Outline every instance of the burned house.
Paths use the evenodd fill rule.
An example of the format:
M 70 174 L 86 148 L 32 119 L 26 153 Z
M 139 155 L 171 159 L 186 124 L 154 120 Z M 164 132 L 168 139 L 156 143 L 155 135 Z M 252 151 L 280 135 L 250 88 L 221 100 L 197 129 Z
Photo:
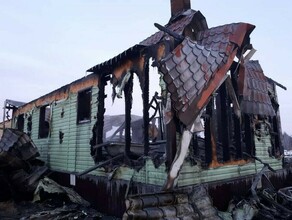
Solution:
M 169 22 L 164 26 L 157 24 L 158 32 L 109 60 L 95 66 L 87 70 L 90 74 L 26 104 L 14 110 L 12 126 L 27 133 L 38 148 L 41 157 L 54 173 L 54 179 L 67 185 L 71 185 L 86 198 L 98 206 L 100 210 L 120 216 L 125 212 L 124 195 L 167 191 L 199 184 L 207 184 L 215 204 L 224 206 L 228 201 L 219 203 L 216 199 L 216 190 L 226 190 L 226 200 L 230 199 L 237 187 L 247 184 L 262 166 L 251 156 L 255 156 L 268 163 L 277 171 L 276 177 L 284 178 L 285 173 L 282 169 L 282 154 L 280 114 L 276 90 L 276 86 L 285 87 L 266 76 L 259 62 L 251 59 L 254 51 L 250 36 L 256 26 L 245 23 L 233 23 L 216 27 L 208 27 L 206 19 L 200 11 L 191 10 L 190 1 L 181 1 L 171 0 L 172 13 Z M 140 90 L 141 101 L 140 106 L 142 115 L 132 114 L 133 89 L 135 82 Z M 118 109 L 116 115 L 107 115 L 106 100 L 116 102 L 120 97 L 125 105 Z M 150 74 L 155 74 L 160 77 L 160 83 L 150 84 Z M 157 93 L 149 94 L 150 87 L 155 88 Z M 108 93 L 106 88 L 111 88 L 112 92 Z

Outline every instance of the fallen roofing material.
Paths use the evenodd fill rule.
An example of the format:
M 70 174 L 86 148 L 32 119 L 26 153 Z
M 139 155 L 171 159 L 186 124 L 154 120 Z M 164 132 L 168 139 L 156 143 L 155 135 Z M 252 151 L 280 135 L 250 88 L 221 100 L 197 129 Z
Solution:
M 2 137 L 0 141 L 0 155 L 1 179 L 9 183 L 7 188 L 1 188 L 1 193 L 5 194 L 5 191 L 8 197 L 13 195 L 8 195 L 10 191 L 15 191 L 26 194 L 31 195 L 35 189 L 41 176 L 45 173 L 48 169 L 43 162 L 37 159 L 39 153 L 36 147 L 28 135 L 23 132 L 13 129 L 5 129 Z
M 22 168 L 27 166 L 27 165 L 26 161 L 34 158 L 40 155 L 36 147 L 27 134 L 18 130 L 12 129 L 5 129 L 5 130 L 2 137 L 0 141 L 0 166 L 3 167 L 10 166 L 16 168 Z
M 218 216 L 218 211 L 213 207 L 212 202 L 205 188 L 202 185 L 195 187 L 189 192 L 179 193 L 181 192 L 163 193 L 147 194 L 131 196 L 126 201 L 126 205 L 127 209 L 124 214 L 123 219 L 215 219 L 220 219 Z

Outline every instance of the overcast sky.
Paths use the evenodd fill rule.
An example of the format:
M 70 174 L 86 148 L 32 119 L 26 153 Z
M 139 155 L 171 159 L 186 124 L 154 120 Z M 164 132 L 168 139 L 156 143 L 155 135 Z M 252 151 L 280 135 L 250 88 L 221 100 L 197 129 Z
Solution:
M 5 99 L 9 99 L 26 102 L 30 101 L 73 81 L 84 76 L 87 69 L 113 57 L 149 36 L 157 31 L 153 23 L 166 24 L 170 17 L 170 0 L 67 0 L 57 0 L 53 1 L 45 0 L 0 0 L 1 5 L 0 10 L 0 103 L 1 110 Z M 292 19 L 292 1 L 282 0 L 277 1 L 267 0 L 251 0 L 239 1 L 223 0 L 219 1 L 209 0 L 192 0 L 191 5 L 194 10 L 200 10 L 206 18 L 210 27 L 237 22 L 247 22 L 257 26 L 251 35 L 251 41 L 257 52 L 253 58 L 259 60 L 265 75 L 286 86 L 289 90 L 285 91 L 278 87 L 282 126 L 284 131 L 292 136 L 292 100 L 290 96 L 292 91 L 292 81 L 290 65 L 292 61 L 292 45 L 291 41 L 292 31 L 290 23 Z M 0 116 L 2 122 L 2 110 Z

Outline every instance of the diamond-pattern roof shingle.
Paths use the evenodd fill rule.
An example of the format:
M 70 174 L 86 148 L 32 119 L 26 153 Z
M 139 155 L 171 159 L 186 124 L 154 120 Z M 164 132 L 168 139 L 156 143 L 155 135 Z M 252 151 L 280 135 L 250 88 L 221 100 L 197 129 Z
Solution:
M 220 52 L 211 50 L 203 46 L 199 45 L 188 38 L 186 38 L 181 44 L 181 45 L 174 50 L 170 56 L 165 59 L 165 64 L 167 71 L 165 71 L 164 80 L 168 85 L 168 89 L 171 94 L 171 98 L 174 102 L 174 107 L 176 111 L 180 111 L 184 112 L 194 98 L 198 96 L 209 81 L 213 77 L 216 72 L 227 60 L 228 55 Z
M 171 93 L 171 100 L 179 118 L 187 126 L 192 124 L 201 110 L 207 103 L 210 96 L 220 85 L 231 65 L 237 51 L 237 48 L 241 46 L 245 38 L 251 31 L 255 27 L 249 24 L 240 23 L 236 24 L 231 24 L 213 28 L 203 31 L 198 34 L 198 42 L 194 42 L 188 38 L 187 38 L 170 53 L 161 63 L 162 64 L 160 70 L 164 75 L 164 79 L 167 84 L 168 91 Z
M 197 38 L 198 43 L 207 47 L 208 47 L 213 50 L 218 50 L 221 52 L 231 51 L 233 49 L 228 47 L 233 47 L 233 43 L 238 45 L 239 47 L 245 37 L 246 33 L 247 34 L 249 35 L 255 27 L 255 26 L 249 24 L 241 23 L 232 23 L 234 24 L 223 25 L 208 29 L 209 30 L 199 32 Z
M 241 104 L 240 102 L 241 111 L 248 114 L 256 114 L 261 115 L 274 116 L 275 114 L 268 92 L 268 82 L 258 61 L 248 61 L 240 66 L 240 70 L 238 82 L 239 86 L 239 93 L 242 97 Z

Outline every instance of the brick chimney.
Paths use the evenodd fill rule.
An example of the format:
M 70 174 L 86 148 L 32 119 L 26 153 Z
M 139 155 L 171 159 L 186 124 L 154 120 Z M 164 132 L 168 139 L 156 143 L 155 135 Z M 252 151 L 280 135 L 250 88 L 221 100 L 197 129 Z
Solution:
M 171 17 L 173 17 L 177 15 L 181 12 L 185 11 L 191 8 L 191 5 L 190 0 L 170 0 L 171 2 Z

